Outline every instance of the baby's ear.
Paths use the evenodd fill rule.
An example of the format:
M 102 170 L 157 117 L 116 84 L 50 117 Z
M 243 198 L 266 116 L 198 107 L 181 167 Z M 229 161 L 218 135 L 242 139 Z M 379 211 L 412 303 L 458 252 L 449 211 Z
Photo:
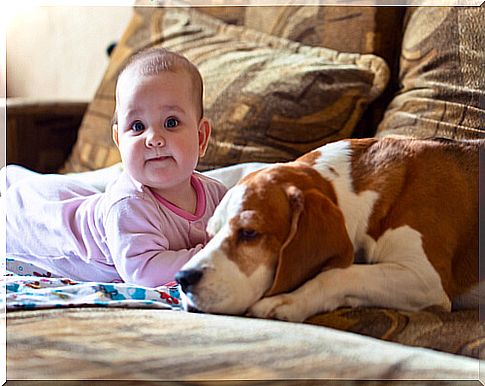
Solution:
M 199 123 L 198 131 L 199 147 L 199 156 L 202 157 L 204 156 L 207 148 L 211 132 L 211 124 L 210 120 L 204 117 L 203 117 Z
M 114 141 L 117 146 L 119 146 L 118 131 L 118 126 L 115 122 L 112 126 L 112 136 Z

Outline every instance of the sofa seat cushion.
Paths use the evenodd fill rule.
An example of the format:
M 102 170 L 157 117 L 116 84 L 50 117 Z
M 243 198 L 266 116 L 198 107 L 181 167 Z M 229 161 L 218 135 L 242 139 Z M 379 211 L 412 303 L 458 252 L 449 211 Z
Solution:
M 118 385 L 133 384 L 135 380 L 152 380 L 140 384 L 158 384 L 155 380 L 176 380 L 188 385 L 239 384 L 246 385 L 248 379 L 259 385 L 277 384 L 290 385 L 328 385 L 326 379 L 437 379 L 476 380 L 480 363 L 475 359 L 397 344 L 327 328 L 302 324 L 219 315 L 193 314 L 177 311 L 86 307 L 82 308 L 20 311 L 7 313 L 7 371 L 10 379 L 100 379 L 85 384 L 104 384 L 101 380 L 116 379 Z M 362 385 L 361 381 L 331 381 L 331 384 Z M 374 380 L 364 385 L 376 385 Z M 224 380 L 233 382 L 216 382 L 212 380 Z M 419 381 L 405 385 L 423 384 Z
M 309 318 L 306 322 L 311 324 L 334 328 L 411 346 L 424 347 L 455 354 L 467 356 L 481 359 L 485 359 L 485 323 L 479 319 L 479 309 L 472 309 L 449 312 L 441 310 L 437 307 L 431 307 L 425 310 L 412 312 L 381 308 L 342 308 L 332 312 L 319 314 Z

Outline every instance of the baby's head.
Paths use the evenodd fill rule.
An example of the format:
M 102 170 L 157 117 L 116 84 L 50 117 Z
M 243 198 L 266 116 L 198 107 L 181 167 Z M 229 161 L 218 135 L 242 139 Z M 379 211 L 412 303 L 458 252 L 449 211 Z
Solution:
M 200 119 L 203 117 L 203 81 L 198 68 L 185 57 L 177 53 L 168 50 L 162 47 L 152 47 L 147 49 L 142 50 L 131 57 L 121 70 L 118 76 L 116 91 L 116 109 L 114 114 L 113 123 L 117 123 L 118 115 L 119 86 L 125 76 L 131 78 L 134 74 L 140 76 L 155 76 L 167 72 L 182 72 L 189 76 L 193 89 L 194 105 L 198 110 Z
M 200 156 L 204 156 L 211 130 L 210 121 L 203 116 L 203 106 L 202 102 L 203 88 L 202 78 L 197 68 L 183 56 L 161 48 L 150 48 L 134 55 L 120 73 L 116 87 L 116 108 L 113 124 L 113 138 L 119 149 L 125 169 L 137 181 L 154 189 L 163 195 L 164 189 L 177 189 L 178 184 L 187 184 Z

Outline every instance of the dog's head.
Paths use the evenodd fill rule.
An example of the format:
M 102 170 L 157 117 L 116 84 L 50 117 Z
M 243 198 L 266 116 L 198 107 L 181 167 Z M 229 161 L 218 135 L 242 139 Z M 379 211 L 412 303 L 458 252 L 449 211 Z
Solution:
M 352 263 L 353 249 L 345 227 L 343 215 L 337 205 L 335 194 L 331 185 L 309 166 L 298 162 L 276 165 L 250 174 L 228 191 L 210 220 L 207 229 L 211 239 L 208 244 L 183 267 L 176 277 L 182 288 L 185 308 L 211 313 L 242 314 L 252 305 L 263 297 L 291 291 L 323 270 L 347 266 Z

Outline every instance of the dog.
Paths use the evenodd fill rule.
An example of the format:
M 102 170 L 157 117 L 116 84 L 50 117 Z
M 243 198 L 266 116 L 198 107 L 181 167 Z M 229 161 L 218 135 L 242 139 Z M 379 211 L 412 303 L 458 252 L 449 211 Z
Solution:
M 479 151 L 483 149 L 485 140 L 456 141 L 439 139 L 422 140 L 390 138 L 342 140 L 325 145 L 291 162 L 274 164 L 245 176 L 225 195 L 206 227 L 210 238 L 207 246 L 185 264 L 175 277 L 182 291 L 185 310 L 212 313 L 244 315 L 298 322 L 318 313 L 331 311 L 341 307 L 372 306 L 414 311 L 436 306 L 446 310 L 479 306 L 478 202 Z

